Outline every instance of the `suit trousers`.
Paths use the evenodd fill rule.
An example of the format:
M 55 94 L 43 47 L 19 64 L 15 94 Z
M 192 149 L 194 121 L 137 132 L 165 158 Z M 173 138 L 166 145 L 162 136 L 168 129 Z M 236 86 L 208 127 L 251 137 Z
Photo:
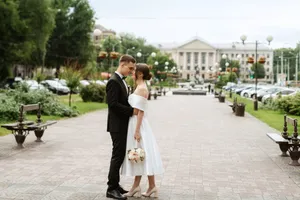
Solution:
M 109 171 L 108 178 L 108 190 L 113 190 L 119 187 L 120 177 L 120 169 L 124 160 L 126 153 L 127 129 L 126 131 L 118 132 L 110 132 L 111 137 L 113 145 L 112 154 Z

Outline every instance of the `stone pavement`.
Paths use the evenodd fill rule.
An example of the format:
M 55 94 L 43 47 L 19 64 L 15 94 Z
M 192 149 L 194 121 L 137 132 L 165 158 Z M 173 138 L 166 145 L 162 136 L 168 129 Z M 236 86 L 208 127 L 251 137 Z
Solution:
M 160 148 L 166 173 L 156 177 L 159 192 L 159 199 L 166 200 L 197 200 L 226 199 L 230 200 L 247 199 L 300 199 L 300 167 L 293 167 L 288 165 L 289 159 L 280 157 L 280 148 L 267 137 L 265 133 L 275 131 L 246 113 L 244 118 L 234 116 L 227 104 L 222 104 L 211 96 L 165 96 L 149 102 L 150 111 L 149 117 Z M 105 199 L 107 176 L 111 151 L 111 142 L 109 134 L 105 131 L 107 111 L 99 111 L 76 118 L 60 121 L 48 129 L 43 138 L 46 143 L 38 144 L 34 142 L 34 133 L 25 140 L 25 149 L 19 150 L 15 148 L 15 142 L 12 135 L 5 136 L 0 138 L 0 200 L 42 199 L 61 200 L 67 199 L 74 200 L 100 200 Z M 129 189 L 133 179 L 129 177 L 122 177 L 121 184 Z M 146 190 L 147 180 L 143 177 L 142 190 Z

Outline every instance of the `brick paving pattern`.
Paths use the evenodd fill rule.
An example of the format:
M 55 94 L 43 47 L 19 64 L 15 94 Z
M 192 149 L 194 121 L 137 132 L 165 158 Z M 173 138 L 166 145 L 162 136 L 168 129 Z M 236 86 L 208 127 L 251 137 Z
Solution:
M 266 136 L 266 132 L 274 132 L 274 130 L 248 114 L 244 117 L 237 117 L 233 115 L 230 107 L 226 104 L 219 103 L 213 96 L 174 96 L 168 95 L 149 102 L 149 119 L 161 150 L 164 166 L 166 171 L 164 175 L 156 177 L 160 200 L 197 200 L 201 199 L 208 200 L 221 199 L 236 200 L 265 199 L 263 200 L 300 199 L 300 167 L 288 166 L 289 158 L 280 157 L 279 147 Z M 15 148 L 16 144 L 12 135 L 0 137 L 0 200 L 65 200 L 100 200 L 105 199 L 106 184 L 111 150 L 111 141 L 106 129 L 107 110 L 104 110 L 85 115 L 77 118 L 60 121 L 47 129 L 43 138 L 44 143 L 34 143 L 35 135 L 30 133 L 25 142 L 25 148 L 21 150 Z M 128 190 L 133 179 L 129 177 L 122 177 L 121 184 Z M 146 176 L 141 183 L 142 191 L 146 190 L 147 182 Z

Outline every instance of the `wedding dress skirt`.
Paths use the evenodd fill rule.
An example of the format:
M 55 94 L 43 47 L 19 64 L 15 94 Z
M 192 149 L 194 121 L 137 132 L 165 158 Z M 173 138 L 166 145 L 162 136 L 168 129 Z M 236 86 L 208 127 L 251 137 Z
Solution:
M 129 122 L 127 140 L 126 150 L 126 154 L 121 170 L 121 174 L 127 176 L 155 175 L 162 174 L 164 170 L 162 163 L 161 157 L 156 140 L 152 132 L 151 127 L 147 119 L 147 99 L 141 96 L 137 95 L 133 93 L 129 97 L 129 104 L 134 108 L 144 111 L 144 115 L 140 129 L 141 139 L 138 144 L 134 138 L 137 121 L 137 116 L 135 115 L 130 118 Z M 141 147 L 145 152 L 145 160 L 141 162 L 137 163 L 132 163 L 128 158 L 127 152 L 131 149 L 136 147 Z

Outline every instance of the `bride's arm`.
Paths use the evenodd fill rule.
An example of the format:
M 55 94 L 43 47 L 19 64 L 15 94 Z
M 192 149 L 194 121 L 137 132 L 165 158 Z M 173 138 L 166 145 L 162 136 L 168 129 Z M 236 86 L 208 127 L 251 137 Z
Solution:
M 140 129 L 144 115 L 144 111 L 140 110 L 139 109 L 137 116 L 137 122 L 136 127 L 135 136 L 134 136 L 137 141 L 139 142 L 141 137 L 140 134 Z M 140 89 L 136 91 L 136 94 L 144 97 L 147 96 L 148 92 L 146 89 Z

